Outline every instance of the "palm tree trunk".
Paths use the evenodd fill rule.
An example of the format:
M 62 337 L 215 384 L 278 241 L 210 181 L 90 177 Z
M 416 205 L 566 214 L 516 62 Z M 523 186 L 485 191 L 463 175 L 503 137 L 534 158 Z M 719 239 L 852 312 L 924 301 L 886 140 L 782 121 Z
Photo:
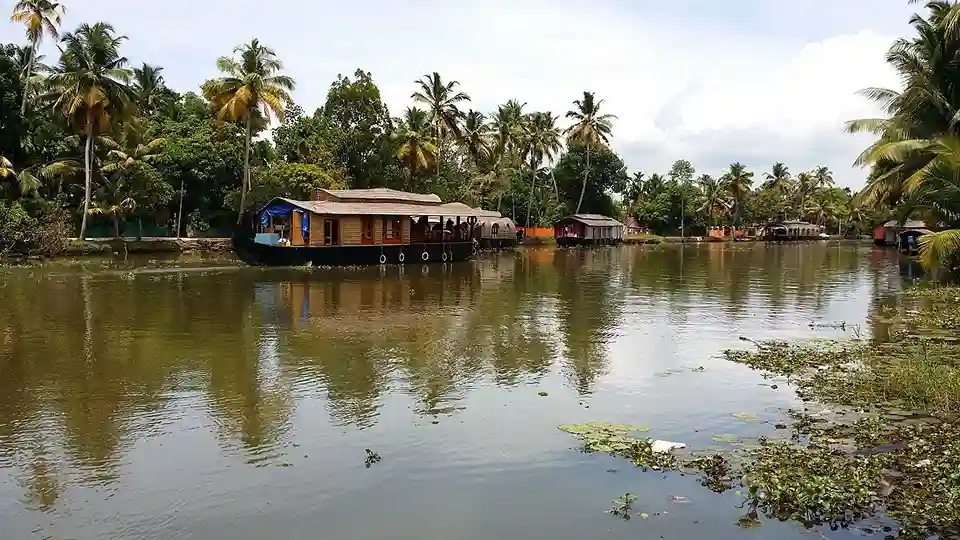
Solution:
M 441 131 L 441 124 L 438 119 L 436 128 L 437 132 L 437 180 L 439 181 L 440 177 L 441 165 L 442 154 L 443 148 L 443 139 Z
M 527 214 L 526 219 L 526 228 L 529 228 L 531 223 L 531 216 L 534 196 L 534 192 L 536 180 L 536 163 L 533 157 L 531 155 L 531 170 L 532 174 L 530 191 L 529 193 Z
M 29 92 L 30 80 L 32 75 L 34 60 L 37 46 L 36 42 L 31 42 L 31 50 L 28 58 L 26 78 L 24 79 L 23 86 L 23 93 L 21 109 L 21 117 L 25 117 L 26 113 L 26 109 Z
M 251 120 L 248 114 L 246 121 L 245 139 L 244 162 L 244 177 L 242 181 L 241 194 L 241 198 L 238 215 L 237 225 L 241 224 L 245 208 L 245 203 L 250 181 L 250 173 L 249 169 L 251 140 L 252 136 Z
M 554 168 L 552 167 L 551 166 L 550 174 L 554 189 L 556 198 L 559 202 L 559 192 L 558 185 L 555 178 L 554 172 Z
M 88 216 L 92 193 L 92 158 L 93 136 L 93 129 L 92 124 L 87 127 L 87 137 L 85 147 L 85 193 L 82 218 L 79 236 L 80 241 L 84 239 L 86 233 Z
M 586 168 L 584 172 L 584 175 L 581 192 L 576 209 L 575 214 L 579 214 L 581 208 L 587 186 L 589 170 L 590 170 L 590 162 L 591 148 L 590 144 L 587 144 L 586 153 Z

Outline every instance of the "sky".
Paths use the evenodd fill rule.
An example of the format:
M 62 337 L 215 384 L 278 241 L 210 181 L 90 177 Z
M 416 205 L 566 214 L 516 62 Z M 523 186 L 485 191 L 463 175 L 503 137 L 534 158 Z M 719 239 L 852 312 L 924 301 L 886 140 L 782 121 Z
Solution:
M 512 97 L 528 104 L 526 110 L 548 110 L 561 117 L 587 89 L 603 100 L 602 110 L 617 116 L 611 143 L 631 171 L 666 172 L 676 158 L 691 160 L 699 173 L 720 174 L 731 162 L 741 161 L 760 176 L 779 160 L 796 173 L 822 164 L 830 167 L 839 186 L 862 187 L 866 173 L 852 164 L 871 137 L 843 134 L 845 120 L 879 115 L 879 111 L 855 91 L 871 86 L 897 87 L 899 81 L 883 60 L 891 41 L 909 33 L 908 17 L 919 7 L 904 0 L 596 0 L 504 0 L 416 1 L 358 0 L 348 3 L 323 0 L 165 0 L 161 2 L 109 0 L 62 0 L 67 6 L 65 30 L 84 22 L 108 21 L 128 39 L 121 52 L 134 64 L 162 65 L 168 85 L 181 92 L 196 90 L 203 81 L 216 76 L 215 59 L 254 37 L 274 49 L 297 84 L 294 100 L 309 112 L 322 105 L 332 81 L 359 68 L 371 72 L 392 115 L 399 116 L 410 103 L 416 80 L 433 71 L 459 83 L 472 99 L 472 108 L 488 113 Z M 24 41 L 22 27 L 0 23 L 0 42 Z M 53 43 L 43 48 L 53 58 Z

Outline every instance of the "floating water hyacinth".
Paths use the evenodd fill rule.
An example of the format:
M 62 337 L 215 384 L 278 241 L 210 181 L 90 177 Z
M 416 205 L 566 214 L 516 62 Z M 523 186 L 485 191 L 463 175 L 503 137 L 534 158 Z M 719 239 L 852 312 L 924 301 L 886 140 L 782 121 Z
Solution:
M 575 436 L 582 441 L 584 452 L 602 452 L 631 459 L 636 466 L 653 469 L 660 469 L 672 467 L 676 464 L 676 460 L 672 454 L 657 451 L 654 447 L 654 441 L 648 438 L 638 438 L 632 434 L 648 431 L 646 426 L 622 424 L 615 424 L 604 422 L 589 422 L 581 424 L 568 424 L 559 426 L 559 429 Z

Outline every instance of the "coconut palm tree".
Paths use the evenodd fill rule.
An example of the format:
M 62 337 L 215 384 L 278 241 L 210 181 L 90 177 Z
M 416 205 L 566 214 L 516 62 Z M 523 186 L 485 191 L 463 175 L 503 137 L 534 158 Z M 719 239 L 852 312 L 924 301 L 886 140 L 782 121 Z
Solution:
M 765 181 L 762 187 L 766 189 L 778 189 L 788 183 L 792 177 L 787 166 L 781 162 L 776 162 L 772 167 L 770 172 L 764 174 Z
M 491 118 L 490 126 L 492 141 L 491 145 L 495 158 L 494 166 L 497 180 L 497 211 L 500 210 L 503 194 L 509 190 L 514 176 L 506 173 L 506 168 L 515 169 L 519 167 L 522 159 L 520 150 L 525 128 L 526 115 L 522 112 L 527 103 L 522 103 L 514 98 L 499 106 L 497 111 Z
M 819 166 L 812 172 L 815 182 L 815 189 L 831 188 L 835 185 L 832 173 L 828 167 L 824 166 Z
M 0 156 L 0 180 L 7 181 L 12 181 L 16 183 L 20 196 L 36 195 L 41 185 L 34 172 L 29 169 L 25 169 L 18 172 L 14 169 L 12 164 L 5 156 Z
M 27 61 L 24 82 L 24 91 L 21 109 L 21 116 L 25 116 L 30 83 L 36 58 L 37 50 L 44 36 L 48 34 L 51 38 L 56 39 L 60 38 L 59 29 L 65 9 L 60 3 L 47 0 L 18 0 L 14 6 L 11 21 L 17 23 L 23 23 L 26 27 L 26 32 L 30 45 L 30 55 Z
M 430 116 L 430 121 L 433 123 L 438 144 L 437 175 L 439 179 L 440 171 L 441 155 L 445 136 L 450 135 L 459 138 L 461 134 L 460 123 L 464 113 L 459 108 L 460 104 L 471 101 L 469 95 L 456 89 L 460 84 L 456 80 L 445 83 L 437 71 L 431 74 L 425 75 L 417 82 L 419 89 L 411 95 L 413 100 L 426 106 Z
M 121 144 L 116 144 L 107 154 L 107 163 L 100 168 L 104 174 L 111 175 L 118 174 L 122 175 L 137 165 L 143 163 L 154 163 L 160 156 L 166 140 L 162 138 L 149 139 L 145 125 L 139 122 L 132 121 L 125 125 L 122 135 Z
M 246 194 L 251 187 L 250 162 L 251 142 L 255 123 L 275 116 L 282 121 L 286 107 L 292 102 L 291 93 L 295 87 L 294 79 L 282 73 L 283 65 L 273 50 L 261 44 L 256 38 L 249 43 L 237 46 L 232 57 L 222 56 L 217 61 L 217 66 L 224 76 L 204 84 L 203 93 L 220 121 L 243 122 L 245 135 L 244 158 L 244 176 L 241 187 L 241 198 L 237 224 L 241 223 L 245 207 Z
M 499 106 L 497 112 L 491 117 L 491 128 L 495 142 L 495 150 L 499 158 L 509 155 L 516 150 L 523 135 L 525 114 L 522 109 L 526 106 L 526 102 L 522 103 L 515 99 L 511 99 L 504 104 Z
M 133 73 L 126 67 L 127 59 L 119 55 L 119 47 L 126 37 L 115 35 L 113 27 L 107 23 L 99 22 L 92 25 L 82 23 L 76 31 L 64 35 L 61 44 L 62 53 L 59 62 L 51 71 L 48 81 L 50 96 L 56 110 L 63 114 L 74 130 L 85 137 L 85 197 L 80 232 L 80 239 L 85 235 L 92 191 L 93 168 L 92 162 L 96 137 L 107 132 L 129 114 L 134 96 L 129 84 Z
M 596 100 L 593 92 L 584 91 L 582 100 L 574 100 L 575 109 L 566 112 L 566 117 L 574 122 L 565 132 L 568 142 L 576 142 L 582 144 L 586 147 L 586 164 L 581 192 L 575 213 L 579 213 L 587 186 L 590 167 L 590 158 L 592 149 L 609 143 L 609 139 L 612 133 L 612 121 L 618 117 L 611 114 L 600 114 L 600 107 L 605 100 Z
M 731 204 L 727 199 L 728 187 L 726 181 L 716 179 L 707 174 L 703 174 L 696 180 L 703 194 L 703 203 L 697 211 L 703 213 L 711 225 L 716 225 L 718 220 L 727 214 L 730 210 Z
M 469 159 L 474 168 L 478 168 L 481 162 L 487 158 L 490 154 L 489 141 L 489 127 L 486 123 L 486 119 L 483 113 L 470 109 L 465 116 L 462 133 L 461 144 L 463 151 Z
M 874 143 L 861 153 L 855 164 L 872 168 L 867 183 L 859 196 L 860 202 L 875 208 L 883 208 L 898 204 L 905 196 L 903 187 L 908 178 L 932 160 L 936 155 L 928 151 L 938 137 L 957 133 L 960 107 L 960 90 L 954 82 L 960 74 L 956 59 L 960 49 L 960 33 L 956 22 L 960 19 L 960 5 L 953 2 L 932 2 L 927 3 L 930 16 L 915 15 L 910 19 L 916 37 L 898 39 L 889 50 L 885 59 L 898 73 L 903 83 L 903 91 L 880 88 L 868 88 L 861 91 L 862 95 L 878 103 L 888 117 L 853 120 L 846 125 L 848 132 L 871 132 L 877 137 Z
M 133 87 L 136 94 L 137 103 L 141 113 L 151 114 L 169 103 L 170 93 L 166 86 L 165 81 L 161 73 L 164 68 L 143 63 L 141 67 L 133 69 L 134 76 Z
M 427 112 L 416 107 L 407 107 L 398 130 L 391 136 L 397 145 L 396 157 L 402 163 L 414 174 L 421 170 L 429 169 L 437 158 L 437 148 L 432 134 Z
M 813 173 L 807 172 L 802 172 L 796 176 L 796 191 L 799 204 L 797 208 L 798 214 L 798 220 L 802 219 L 802 215 L 806 206 L 807 199 L 812 192 L 816 189 L 818 183 L 818 179 Z
M 745 166 L 739 162 L 735 162 L 730 165 L 728 170 L 722 177 L 730 197 L 729 201 L 731 208 L 731 223 L 735 226 L 739 223 L 739 219 L 743 209 L 746 197 L 750 192 L 752 185 L 754 173 L 747 170 Z
M 539 168 L 542 163 L 551 161 L 556 153 L 560 151 L 562 147 L 560 130 L 556 125 L 557 117 L 549 112 L 534 112 L 529 115 L 526 122 L 526 131 L 523 146 L 523 154 L 525 159 L 529 159 L 531 178 L 531 182 L 526 221 L 526 228 L 530 227 L 530 223 L 536 180 Z

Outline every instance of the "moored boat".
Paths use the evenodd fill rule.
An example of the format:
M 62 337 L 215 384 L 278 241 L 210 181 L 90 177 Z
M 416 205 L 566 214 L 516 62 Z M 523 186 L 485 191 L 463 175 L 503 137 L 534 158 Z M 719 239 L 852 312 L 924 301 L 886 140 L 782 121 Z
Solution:
M 309 202 L 278 197 L 245 218 L 233 236 L 234 249 L 241 260 L 251 265 L 282 266 L 344 266 L 411 263 L 453 262 L 467 260 L 478 250 L 478 243 L 475 239 L 478 218 L 490 216 L 489 212 L 458 203 L 444 203 L 435 195 L 424 195 L 381 188 L 349 190 L 316 190 Z

